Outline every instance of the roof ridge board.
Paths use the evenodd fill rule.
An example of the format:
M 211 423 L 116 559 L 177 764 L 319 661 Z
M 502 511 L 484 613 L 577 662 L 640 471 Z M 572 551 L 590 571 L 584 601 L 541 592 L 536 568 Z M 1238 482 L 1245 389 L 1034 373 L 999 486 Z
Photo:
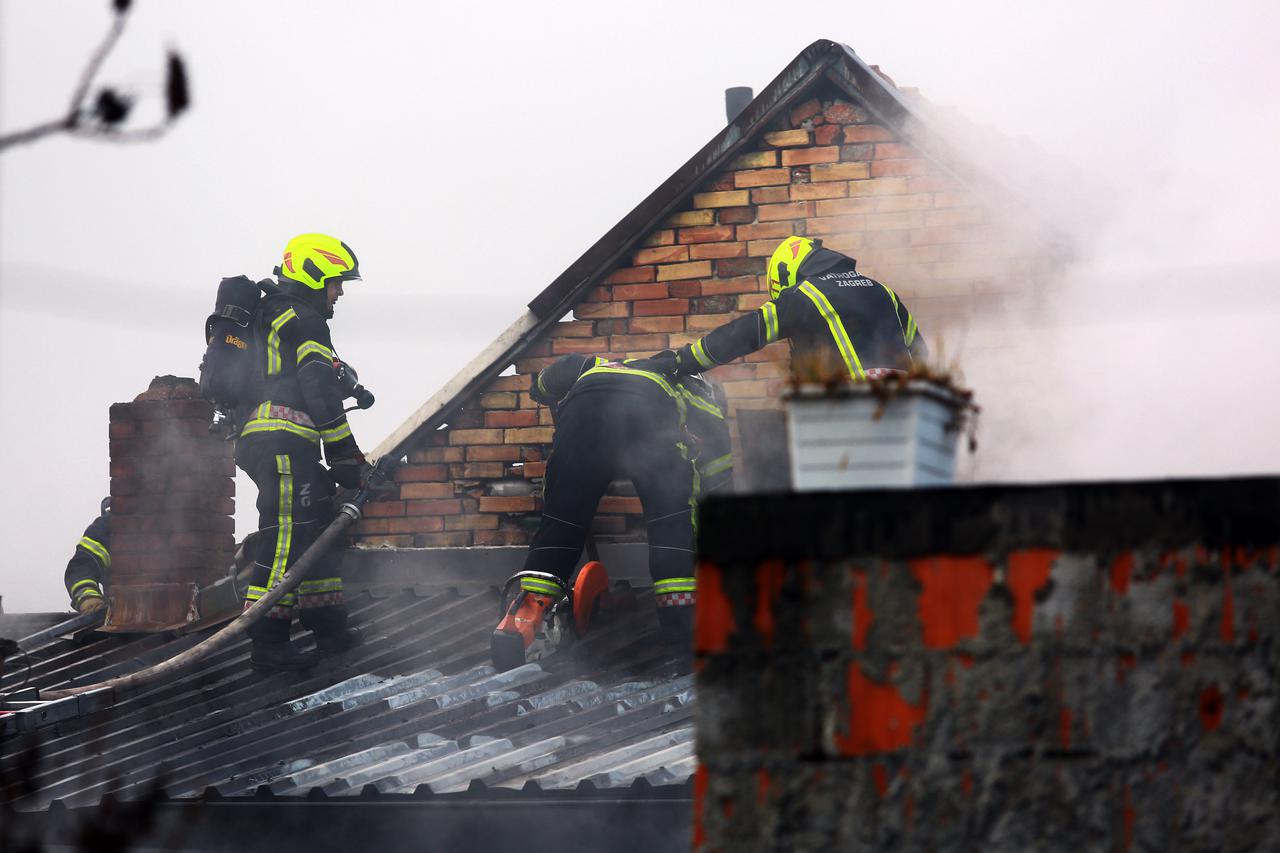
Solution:
M 695 191 L 698 181 L 729 161 L 766 124 L 820 76 L 823 69 L 841 55 L 841 45 L 823 38 L 809 45 L 765 87 L 739 115 L 582 254 L 581 256 L 528 303 L 528 311 L 377 446 L 372 456 L 400 458 L 421 433 L 445 423 L 462 402 L 501 373 L 525 346 L 562 317 L 584 290 L 604 273 L 672 210 L 682 197 Z M 493 356 L 486 367 L 477 367 L 477 361 L 517 327 L 521 329 L 515 341 Z M 447 395 L 445 391 L 453 385 L 457 390 Z

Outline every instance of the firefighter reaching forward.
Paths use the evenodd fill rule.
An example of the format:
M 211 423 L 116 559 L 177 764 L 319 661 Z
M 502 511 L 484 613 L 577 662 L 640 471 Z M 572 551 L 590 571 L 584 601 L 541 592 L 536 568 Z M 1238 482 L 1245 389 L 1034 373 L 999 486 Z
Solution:
M 263 299 L 256 316 L 258 386 L 236 444 L 236 462 L 257 485 L 259 522 L 253 577 L 246 595 L 246 608 L 273 588 L 334 517 L 334 484 L 357 489 L 369 470 L 346 418 L 328 323 L 346 283 L 360 279 L 358 260 L 348 245 L 323 234 L 304 234 L 289 241 L 277 271 L 278 289 Z M 315 660 L 299 651 L 290 642 L 290 626 L 296 607 L 303 625 L 314 632 L 319 655 L 339 653 L 359 643 L 359 633 L 348 626 L 337 552 L 324 555 L 307 578 L 248 630 L 252 641 L 251 662 L 256 669 L 287 671 L 306 670 Z M 320 464 L 322 445 L 329 469 Z
M 673 353 L 669 351 L 646 361 L 648 368 L 681 375 L 701 372 L 756 351 L 777 340 L 788 339 L 792 342 L 792 364 L 800 369 L 847 376 L 855 382 L 893 371 L 905 371 L 928 360 L 927 346 L 910 311 L 891 288 L 856 271 L 856 260 L 821 246 L 820 240 L 790 235 L 779 244 L 766 266 L 771 300 L 757 310 L 729 322 Z
M 538 402 L 552 406 L 556 427 L 545 479 L 544 511 L 518 579 L 519 588 L 491 638 L 494 665 L 507 670 L 547 653 L 544 625 L 547 615 L 569 592 L 569 580 L 580 557 L 596 507 L 613 479 L 630 478 L 641 502 L 648 532 L 649 561 L 660 627 L 670 640 L 688 647 L 691 635 L 695 589 L 693 565 L 696 500 L 701 493 L 728 487 L 732 464 L 723 410 L 709 384 L 693 377 L 672 381 L 656 372 L 584 355 L 567 355 L 536 375 L 530 392 Z

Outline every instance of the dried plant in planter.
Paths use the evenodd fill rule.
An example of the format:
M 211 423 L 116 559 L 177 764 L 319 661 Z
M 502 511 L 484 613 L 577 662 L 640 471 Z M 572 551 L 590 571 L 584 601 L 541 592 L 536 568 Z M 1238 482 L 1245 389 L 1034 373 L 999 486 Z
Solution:
M 926 384 L 943 392 L 954 401 L 954 415 L 946 430 L 963 433 L 970 453 L 977 448 L 976 432 L 980 407 L 973 402 L 973 391 L 960 385 L 962 379 L 957 368 L 924 363 L 913 363 L 907 368 L 879 373 L 857 380 L 851 378 L 845 365 L 832 354 L 821 352 L 792 358 L 785 396 L 838 396 L 848 393 L 870 393 L 879 403 L 873 418 L 878 419 L 883 415 L 888 403 L 910 388 Z

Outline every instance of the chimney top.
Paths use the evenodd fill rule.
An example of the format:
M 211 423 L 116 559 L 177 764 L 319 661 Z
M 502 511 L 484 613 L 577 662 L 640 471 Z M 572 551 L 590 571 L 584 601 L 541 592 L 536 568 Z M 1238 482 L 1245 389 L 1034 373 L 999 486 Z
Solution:
M 725 89 L 725 106 L 727 123 L 732 123 L 747 105 L 754 99 L 753 88 L 744 86 L 737 86 Z

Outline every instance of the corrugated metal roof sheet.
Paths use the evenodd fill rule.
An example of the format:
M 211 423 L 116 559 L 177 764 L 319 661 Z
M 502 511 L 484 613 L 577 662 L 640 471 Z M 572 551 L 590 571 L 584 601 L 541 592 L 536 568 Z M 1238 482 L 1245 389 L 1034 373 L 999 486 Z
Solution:
M 349 602 L 352 619 L 365 632 L 365 644 L 302 675 L 264 675 L 249 669 L 247 641 L 215 654 L 198 668 L 98 711 L 89 696 L 45 706 L 43 726 L 36 729 L 41 755 L 33 792 L 19 806 L 40 809 L 57 799 L 70 806 L 92 803 L 109 793 L 126 798 L 140 794 L 162 772 L 170 797 L 199 797 L 212 787 L 222 797 L 256 794 L 341 796 L 463 791 L 476 785 L 527 790 L 573 788 L 588 780 L 592 787 L 683 784 L 693 773 L 692 723 L 693 683 L 686 664 L 659 641 L 650 590 L 623 591 L 586 641 L 554 658 L 498 674 L 488 662 L 488 637 L 496 618 L 496 591 L 421 587 L 397 591 L 366 590 Z M 46 689 L 91 683 L 163 660 L 199 641 L 203 635 L 125 637 L 92 633 L 78 642 L 62 639 L 32 652 L 31 686 Z M 25 672 L 6 673 L 0 692 L 17 688 Z M 2 747 L 12 758 L 23 738 L 10 733 Z M 7 718 L 9 732 L 24 714 L 35 729 L 34 710 Z

